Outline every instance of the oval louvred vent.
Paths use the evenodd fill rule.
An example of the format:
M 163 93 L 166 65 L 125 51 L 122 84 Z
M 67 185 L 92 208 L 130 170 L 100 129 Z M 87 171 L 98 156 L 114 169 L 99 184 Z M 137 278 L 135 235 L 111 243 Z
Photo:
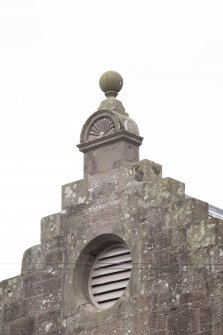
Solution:
M 110 308 L 122 295 L 124 291 L 128 284 L 131 273 L 132 264 L 131 255 L 129 250 L 126 246 L 120 245 L 110 247 L 102 252 L 97 256 L 90 273 L 89 282 L 89 289 L 91 297 L 96 306 L 102 309 Z

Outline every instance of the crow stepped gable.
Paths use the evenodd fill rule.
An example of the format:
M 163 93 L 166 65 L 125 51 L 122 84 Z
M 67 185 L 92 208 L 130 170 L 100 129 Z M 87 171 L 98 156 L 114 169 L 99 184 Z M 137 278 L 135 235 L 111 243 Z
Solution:
M 208 210 L 208 204 L 197 199 L 185 197 L 183 183 L 171 178 L 162 178 L 162 170 L 160 165 L 148 160 L 139 161 L 139 147 L 142 142 L 136 123 L 129 117 L 120 101 L 115 99 L 123 84 L 122 77 L 112 70 L 102 75 L 100 85 L 106 96 L 96 112 L 90 116 L 83 126 L 80 139 L 79 150 L 84 153 L 84 179 L 62 186 L 62 211 L 41 219 L 41 243 L 26 250 L 23 257 L 21 275 L 0 282 L 0 335 L 7 335 L 148 335 L 181 335 L 186 334 L 223 335 L 223 221 Z

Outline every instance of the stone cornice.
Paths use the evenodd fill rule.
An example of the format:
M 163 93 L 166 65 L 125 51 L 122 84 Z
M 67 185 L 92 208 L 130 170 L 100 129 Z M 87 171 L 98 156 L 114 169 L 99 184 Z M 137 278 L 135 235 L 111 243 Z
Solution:
M 99 138 L 79 144 L 77 146 L 81 152 L 85 153 L 85 152 L 113 143 L 123 140 L 134 144 L 139 146 L 142 144 L 143 138 L 143 137 L 133 134 L 124 130 L 121 130 L 121 131 Z

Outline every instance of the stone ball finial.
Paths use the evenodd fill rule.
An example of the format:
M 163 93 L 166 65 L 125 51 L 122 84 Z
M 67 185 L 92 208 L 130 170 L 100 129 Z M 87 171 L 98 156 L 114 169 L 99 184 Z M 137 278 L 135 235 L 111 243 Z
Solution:
M 114 71 L 108 71 L 101 75 L 99 82 L 99 85 L 101 89 L 105 94 L 106 97 L 116 97 L 121 89 L 123 85 L 123 79 L 121 75 L 118 72 Z

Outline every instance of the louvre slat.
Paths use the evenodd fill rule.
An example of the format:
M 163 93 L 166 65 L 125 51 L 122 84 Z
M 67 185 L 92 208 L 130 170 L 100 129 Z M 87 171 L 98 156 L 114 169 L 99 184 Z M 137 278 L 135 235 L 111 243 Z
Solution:
M 111 264 L 115 264 L 128 261 L 131 261 L 131 257 L 129 253 L 128 254 L 120 255 L 115 255 L 115 256 L 111 258 L 107 258 L 106 260 L 101 260 L 97 262 L 97 265 L 96 263 L 94 267 L 96 270 L 96 268 L 109 266 Z
M 124 290 L 122 288 L 121 290 L 112 292 L 105 293 L 97 296 L 94 296 L 95 300 L 98 302 L 104 301 L 106 300 L 117 299 L 121 297 L 123 293 Z
M 126 270 L 131 269 L 132 265 L 131 263 L 125 263 L 121 264 L 118 264 L 111 267 L 95 269 L 92 273 L 92 277 L 100 276 L 105 275 L 112 273 L 114 273 Z
M 127 285 L 129 280 L 128 279 L 120 282 L 106 283 L 107 284 L 97 286 L 92 288 L 92 292 L 94 295 L 97 294 L 104 293 L 102 292 L 114 290 L 122 288 L 125 289 Z
M 112 306 L 118 299 L 114 299 L 116 300 L 113 300 L 101 302 L 99 304 L 102 309 L 106 309 Z
M 116 247 L 112 248 L 105 252 L 101 254 L 102 255 L 98 258 L 100 259 L 110 257 L 118 254 L 119 255 L 127 253 L 129 253 L 129 251 L 126 247 L 122 246 L 118 247 Z
M 104 277 L 92 278 L 91 282 L 90 283 L 91 286 L 95 285 L 99 285 L 103 283 L 113 282 L 122 280 L 123 279 L 129 279 L 131 274 L 130 270 L 123 272 L 118 272 L 118 273 L 106 276 L 106 278 Z

